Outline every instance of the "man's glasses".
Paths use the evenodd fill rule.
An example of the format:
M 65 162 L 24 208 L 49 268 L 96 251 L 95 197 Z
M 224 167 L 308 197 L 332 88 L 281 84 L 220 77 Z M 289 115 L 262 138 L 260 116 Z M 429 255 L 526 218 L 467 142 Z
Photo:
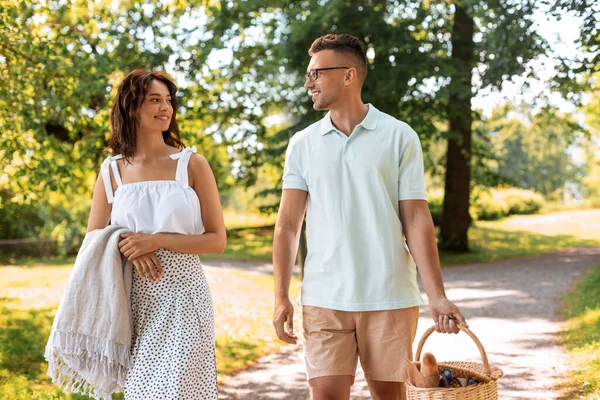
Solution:
M 351 68 L 349 67 L 345 67 L 342 66 L 338 67 L 333 67 L 325 68 L 313 69 L 309 71 L 308 72 L 305 76 L 308 81 L 312 82 L 316 81 L 319 77 L 319 73 L 322 71 L 326 70 L 347 69 Z

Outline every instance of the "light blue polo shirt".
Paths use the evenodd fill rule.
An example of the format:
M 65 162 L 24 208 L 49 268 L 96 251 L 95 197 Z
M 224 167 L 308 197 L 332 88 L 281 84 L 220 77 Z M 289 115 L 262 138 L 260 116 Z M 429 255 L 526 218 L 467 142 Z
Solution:
M 332 125 L 329 113 L 322 119 L 294 135 L 288 144 L 283 179 L 283 189 L 299 189 L 309 192 L 306 217 L 308 250 L 299 304 L 346 311 L 363 311 L 405 308 L 423 304 L 418 287 L 416 265 L 406 246 L 399 217 L 398 200 L 427 199 L 424 178 L 423 156 L 418 136 L 409 125 L 386 114 L 369 105 L 369 112 L 348 138 Z

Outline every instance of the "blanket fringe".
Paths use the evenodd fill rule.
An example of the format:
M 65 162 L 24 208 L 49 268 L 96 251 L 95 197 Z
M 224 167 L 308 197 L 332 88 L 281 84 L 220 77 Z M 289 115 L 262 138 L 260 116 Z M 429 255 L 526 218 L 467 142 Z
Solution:
M 48 362 L 48 374 L 57 385 L 66 393 L 73 392 L 87 395 L 97 400 L 110 399 L 112 393 L 123 391 L 126 376 L 131 364 L 130 346 L 105 339 L 84 335 L 72 332 L 52 331 L 45 352 L 45 358 Z M 85 375 L 104 377 L 99 385 L 94 386 L 81 374 L 76 371 L 86 371 Z

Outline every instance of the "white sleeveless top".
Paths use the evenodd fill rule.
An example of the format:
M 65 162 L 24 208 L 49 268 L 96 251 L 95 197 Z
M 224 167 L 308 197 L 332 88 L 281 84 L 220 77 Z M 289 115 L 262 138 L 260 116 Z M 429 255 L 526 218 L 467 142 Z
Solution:
M 194 189 L 189 186 L 188 177 L 188 165 L 191 154 L 196 152 L 196 147 L 191 147 L 169 156 L 171 159 L 178 160 L 175 180 L 163 180 L 143 181 L 124 184 L 121 179 L 116 161 L 124 157 L 120 155 L 106 158 L 102 164 L 101 171 L 105 187 L 108 202 L 113 204 L 111 214 L 111 225 L 117 225 L 127 228 L 135 233 L 144 233 L 148 234 L 159 233 L 201 234 L 205 231 L 201 216 L 200 201 Z M 118 186 L 113 195 L 109 169 L 111 168 Z

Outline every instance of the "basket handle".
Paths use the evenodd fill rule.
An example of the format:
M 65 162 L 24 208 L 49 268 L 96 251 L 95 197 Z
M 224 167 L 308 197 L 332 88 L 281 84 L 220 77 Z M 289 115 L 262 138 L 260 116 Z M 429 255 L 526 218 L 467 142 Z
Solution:
M 462 325 L 457 323 L 456 325 L 459 329 L 467 334 L 474 341 L 478 348 L 482 359 L 486 375 L 491 379 L 491 371 L 488 360 L 487 355 L 483 346 L 480 341 L 474 333 L 467 328 Z M 427 330 L 423 335 L 418 345 L 416 352 L 415 358 L 418 362 L 421 358 L 421 353 L 425 342 L 428 338 L 435 330 L 435 325 Z

